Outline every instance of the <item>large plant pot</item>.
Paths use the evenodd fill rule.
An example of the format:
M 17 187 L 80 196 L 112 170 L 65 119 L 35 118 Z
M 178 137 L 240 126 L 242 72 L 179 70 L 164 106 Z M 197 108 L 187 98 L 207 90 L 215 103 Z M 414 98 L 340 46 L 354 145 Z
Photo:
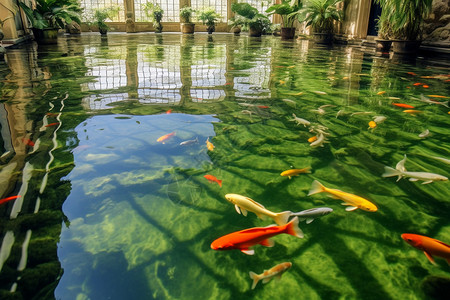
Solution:
M 33 28 L 33 34 L 35 39 L 38 44 L 57 44 L 58 33 L 58 29 L 56 28 L 51 28 L 39 29 Z
M 383 52 L 389 52 L 392 45 L 392 40 L 380 39 L 375 39 L 376 45 L 376 51 Z
M 313 34 L 314 40 L 314 42 L 320 44 L 325 44 L 327 45 L 332 44 L 334 36 L 332 33 L 315 33 Z
M 398 54 L 409 55 L 413 55 L 417 54 L 418 51 L 421 43 L 421 41 L 415 41 L 397 40 L 393 40 L 392 43 L 393 52 Z
M 181 23 L 181 32 L 184 34 L 193 34 L 195 30 L 195 24 L 193 23 Z
M 241 31 L 241 27 L 239 26 L 234 26 L 231 30 L 231 32 L 235 35 L 239 35 Z
M 286 28 L 281 28 L 281 38 L 284 39 L 293 39 L 295 37 L 295 33 L 296 29 L 295 27 L 288 27 Z
M 249 36 L 254 37 L 260 37 L 262 34 L 262 30 L 253 28 L 250 27 L 249 30 Z

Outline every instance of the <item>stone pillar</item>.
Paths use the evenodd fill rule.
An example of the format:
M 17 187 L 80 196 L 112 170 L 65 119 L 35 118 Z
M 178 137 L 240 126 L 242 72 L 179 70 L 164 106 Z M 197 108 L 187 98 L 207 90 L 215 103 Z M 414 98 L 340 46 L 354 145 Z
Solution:
M 349 39 L 356 38 L 364 38 L 367 36 L 367 32 L 371 5 L 371 0 L 351 0 L 346 4 L 345 13 L 345 19 L 342 25 L 342 33 L 346 35 Z
M 18 8 L 16 4 L 11 0 L 0 0 L 0 19 L 3 23 L 3 27 L 0 26 L 4 34 L 4 39 L 14 39 L 18 38 L 18 35 L 15 23 L 15 16 L 18 12 Z
M 187 6 L 191 6 L 191 1 L 189 0 L 179 0 L 179 4 L 180 8 Z

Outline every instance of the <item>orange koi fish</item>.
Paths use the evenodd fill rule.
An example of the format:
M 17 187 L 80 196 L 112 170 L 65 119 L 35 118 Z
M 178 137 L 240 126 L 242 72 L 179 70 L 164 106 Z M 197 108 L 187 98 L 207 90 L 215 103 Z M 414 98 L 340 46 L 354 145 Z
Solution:
M 423 84 L 422 87 L 425 88 L 429 88 L 429 85 Z
M 166 114 L 168 114 L 172 113 L 172 109 L 170 109 L 166 111 Z
M 175 135 L 175 132 L 173 132 L 162 136 L 157 139 L 157 142 L 162 142 L 164 144 L 166 140 L 170 138 Z
M 412 115 L 419 114 L 417 113 L 422 113 L 422 111 L 418 110 L 403 110 L 403 112 L 408 113 Z
M 9 201 L 14 200 L 22 196 L 18 195 L 15 195 L 17 196 L 13 196 L 5 198 L 0 200 L 0 205 Z
M 292 176 L 297 176 L 302 173 L 311 173 L 310 169 L 312 168 L 310 167 L 305 167 L 307 168 L 297 169 L 292 169 L 284 171 L 279 175 L 283 176 L 287 176 L 290 180 Z
M 440 95 L 427 95 L 428 97 L 439 98 L 450 98 L 445 96 Z
M 370 128 L 375 128 L 377 125 L 375 121 L 371 121 L 368 123 L 369 127 Z
M 237 249 L 248 255 L 254 255 L 254 250 L 248 248 L 259 244 L 268 247 L 274 246 L 274 242 L 269 238 L 283 233 L 295 236 L 299 238 L 303 238 L 304 234 L 298 226 L 299 221 L 297 216 L 288 223 L 281 226 L 255 227 L 231 233 L 221 237 L 212 242 L 211 247 L 214 250 L 230 250 Z
M 57 122 L 53 122 L 55 123 L 51 123 L 47 125 L 45 125 L 45 127 L 49 127 L 58 125 L 61 123 Z
M 423 84 L 424 83 L 416 82 L 418 83 L 414 83 L 413 86 L 418 86 Z
M 317 140 L 317 136 L 313 136 L 309 138 L 308 141 L 310 143 L 311 143 Z
M 407 74 L 414 76 L 418 75 L 417 74 L 413 72 L 407 72 Z
M 378 94 L 376 95 L 381 95 L 386 93 L 386 91 L 381 91 L 376 93 Z
M 266 109 L 270 107 L 268 106 L 263 105 L 259 105 L 256 107 Z
M 253 281 L 252 286 L 253 290 L 261 279 L 263 283 L 266 283 L 276 276 L 279 280 L 281 278 L 282 274 L 290 268 L 291 268 L 292 264 L 291 262 L 284 262 L 275 266 L 268 270 L 264 270 L 264 272 L 260 274 L 259 275 L 255 273 L 250 271 L 249 273 L 250 277 Z
M 35 145 L 35 144 L 32 140 L 25 138 L 22 139 L 23 143 L 24 143 L 29 146 L 34 147 Z
M 403 108 L 414 108 L 414 106 L 408 105 L 409 104 L 399 103 L 394 103 L 393 101 L 392 105 Z
M 212 182 L 217 182 L 221 188 L 222 186 L 222 180 L 217 179 L 215 176 L 207 174 L 208 175 L 204 175 L 204 176 L 209 182 L 214 183 Z
M 209 143 L 209 137 L 206 141 L 207 148 L 209 151 L 213 151 L 215 147 L 210 141 Z
M 416 248 L 423 251 L 426 256 L 431 263 L 436 264 L 434 260 L 433 255 L 441 257 L 447 260 L 450 265 L 450 245 L 444 243 L 438 240 L 424 236 L 415 234 L 404 233 L 401 236 L 407 243 Z

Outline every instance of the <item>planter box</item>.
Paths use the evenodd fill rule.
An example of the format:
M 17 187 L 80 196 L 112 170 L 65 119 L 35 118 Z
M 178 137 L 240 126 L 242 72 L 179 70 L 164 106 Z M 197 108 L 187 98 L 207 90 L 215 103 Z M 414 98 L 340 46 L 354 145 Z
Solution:
M 421 41 L 415 41 L 397 40 L 393 40 L 392 42 L 393 52 L 399 54 L 409 55 L 413 55 L 417 54 L 419 48 L 421 43 Z

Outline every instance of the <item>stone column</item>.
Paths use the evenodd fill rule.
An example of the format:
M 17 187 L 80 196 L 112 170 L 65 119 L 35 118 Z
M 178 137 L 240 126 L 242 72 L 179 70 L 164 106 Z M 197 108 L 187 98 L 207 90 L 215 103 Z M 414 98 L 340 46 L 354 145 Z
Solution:
M 11 0 L 0 0 L 0 21 L 4 22 L 3 27 L 0 27 L 2 30 L 4 34 L 4 39 L 14 39 L 18 38 L 17 29 L 16 30 L 15 20 L 15 16 L 18 12 L 18 8 L 16 4 Z

